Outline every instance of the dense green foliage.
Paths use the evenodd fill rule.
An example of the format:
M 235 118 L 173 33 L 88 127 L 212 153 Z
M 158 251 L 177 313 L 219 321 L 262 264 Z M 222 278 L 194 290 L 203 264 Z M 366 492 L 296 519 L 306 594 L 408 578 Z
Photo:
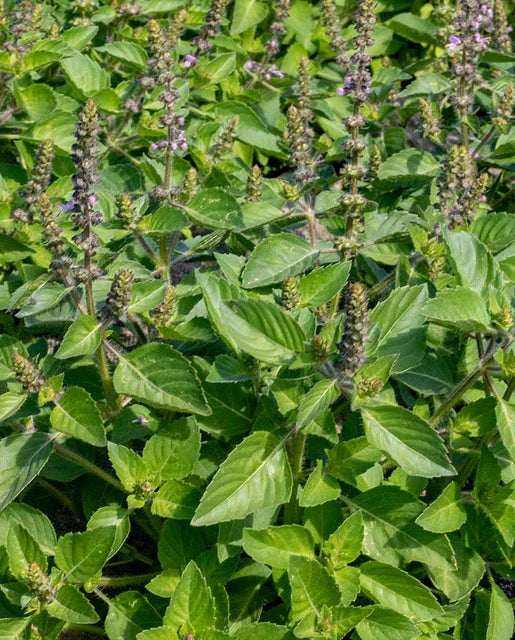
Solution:
M 508 4 L 501 0 L 422 3 L 405 0 L 277 0 L 132 0 L 3 0 L 0 11 L 0 640 L 56 640 L 105 637 L 111 640 L 341 640 L 510 640 L 512 635 L 515 451 L 515 352 L 513 310 L 515 263 L 513 84 Z

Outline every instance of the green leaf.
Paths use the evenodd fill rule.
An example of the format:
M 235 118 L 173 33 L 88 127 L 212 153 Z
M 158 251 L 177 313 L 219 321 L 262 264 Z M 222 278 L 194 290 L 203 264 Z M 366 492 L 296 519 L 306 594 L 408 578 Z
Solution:
M 323 550 L 324 554 L 329 555 L 333 567 L 337 569 L 348 564 L 356 559 L 360 553 L 363 540 L 364 530 L 363 521 L 360 511 L 356 511 L 345 520 L 329 537 L 323 544 Z
M 143 452 L 142 458 L 158 482 L 171 479 L 181 479 L 190 474 L 199 457 L 200 449 L 200 431 L 194 416 L 177 420 L 168 425 L 163 427 L 146 442 Z
M 294 622 L 301 620 L 308 615 L 313 614 L 318 617 L 323 606 L 330 606 L 338 604 L 340 597 L 340 593 L 334 580 L 327 570 L 315 559 L 294 556 L 290 560 L 288 572 L 291 590 L 291 600 L 290 619 Z
M 4 265 L 8 263 L 18 262 L 29 256 L 33 253 L 33 250 L 20 242 L 13 237 L 0 233 L 0 264 Z
M 57 591 L 52 602 L 46 608 L 50 615 L 61 620 L 71 623 L 80 624 L 93 624 L 99 620 L 99 617 L 95 610 L 86 597 L 75 587 L 69 584 L 64 584 Z
M 37 509 L 22 503 L 12 503 L 5 508 L 0 516 L 0 545 L 7 536 L 8 529 L 10 523 L 17 523 L 23 527 L 37 542 L 39 546 L 46 555 L 53 555 L 56 543 L 56 535 L 52 523 L 46 515 Z
M 181 637 L 186 633 L 192 633 L 197 634 L 201 631 L 213 627 L 215 623 L 215 602 L 203 574 L 194 562 L 190 561 L 183 573 L 173 595 L 164 617 L 165 624 L 178 631 Z
M 128 65 L 133 66 L 138 69 L 144 69 L 147 64 L 147 54 L 143 48 L 136 44 L 128 42 L 112 42 L 96 48 L 97 51 L 104 52 L 121 62 Z
M 247 515 L 261 509 L 286 503 L 290 498 L 292 487 L 292 474 L 288 459 L 284 449 L 284 443 L 269 432 L 256 431 L 235 447 L 221 466 L 205 491 L 192 522 L 194 526 L 203 526 L 243 518 Z
M 83 26 L 77 26 L 66 30 L 61 35 L 62 40 L 74 48 L 80 51 L 91 41 L 98 31 L 98 27 L 93 25 L 85 25 Z
M 381 452 L 367 442 L 365 436 L 341 442 L 331 449 L 328 453 L 328 461 L 327 470 L 330 475 L 351 485 L 363 489 L 360 483 L 360 478 L 372 470 L 381 457 Z
M 72 56 L 67 57 L 61 60 L 61 65 L 66 76 L 70 84 L 79 94 L 83 98 L 87 98 L 92 96 L 101 90 L 109 87 L 109 79 L 105 70 L 88 56 L 80 53 L 76 53 Z
M 98 408 L 88 392 L 80 387 L 70 387 L 57 402 L 50 416 L 50 421 L 54 429 L 64 433 L 95 446 L 102 447 L 106 446 L 106 439 L 104 425 Z
M 315 308 L 326 304 L 336 296 L 346 283 L 350 272 L 351 262 L 348 261 L 322 267 L 313 271 L 302 278 L 299 285 L 300 291 L 300 305 Z
M 75 139 L 74 134 L 76 122 L 76 117 L 74 114 L 57 109 L 52 112 L 33 126 L 30 132 L 30 136 L 35 140 L 40 141 L 46 139 L 50 139 L 58 149 L 70 153 Z M 0 263 L 2 260 L 2 242 L 0 237 Z M 28 249 L 27 253 L 33 252 Z M 16 242 L 13 237 L 12 241 Z
M 512 244 L 515 236 L 515 218 L 510 214 L 491 211 L 486 215 L 480 216 L 474 219 L 471 225 L 471 230 L 484 245 L 495 255 Z
M 304 335 L 299 325 L 276 305 L 260 300 L 245 300 L 242 305 L 236 300 L 223 300 L 222 281 L 206 274 L 197 274 L 197 280 L 202 290 L 211 321 L 225 341 L 237 352 L 241 350 L 266 363 L 276 364 L 290 362 L 304 347 Z
M 299 499 L 299 506 L 306 507 L 315 506 L 336 499 L 340 496 L 340 485 L 335 479 L 325 474 L 323 467 L 322 461 L 317 461 L 317 465 L 308 478 L 307 482 L 302 489 Z
M 490 318 L 486 306 L 484 298 L 473 290 L 462 287 L 457 287 L 450 289 L 445 289 L 437 293 L 436 297 L 427 301 L 423 309 L 423 313 L 431 322 L 456 329 L 462 332 L 468 332 L 477 330 L 482 331 L 487 329 L 490 324 Z
M 178 640 L 178 635 L 172 628 L 168 626 L 163 626 L 161 627 L 154 627 L 154 628 L 142 631 L 136 635 L 137 640 Z
M 495 264 L 492 257 L 484 245 L 470 233 L 462 232 L 452 232 L 447 235 L 446 240 L 449 250 L 449 256 L 460 285 L 480 295 L 486 295 L 491 285 L 499 285 L 500 281 L 497 277 Z
M 381 485 L 360 494 L 353 498 L 345 497 L 345 501 L 353 508 L 361 511 L 366 532 L 363 545 L 363 552 L 373 558 L 381 560 L 385 557 L 395 559 L 398 564 L 402 558 L 406 562 L 419 561 L 437 571 L 460 573 L 450 564 L 453 550 L 446 538 L 426 531 L 414 523 L 415 518 L 422 512 L 424 505 L 410 494 L 394 486 Z
M 110 528 L 113 533 L 113 539 L 111 549 L 109 553 L 109 557 L 114 556 L 123 545 L 130 532 L 130 528 L 129 511 L 115 506 L 106 506 L 98 509 L 90 518 L 87 524 L 87 529 L 91 530 L 104 527 Z
M 257 0 L 235 0 L 230 31 L 231 35 L 236 35 L 258 24 L 267 16 L 268 10 L 266 4 Z
M 22 304 L 20 311 L 16 314 L 18 318 L 24 318 L 37 315 L 43 312 L 51 309 L 59 304 L 70 291 L 69 287 L 66 288 L 60 284 L 49 282 L 38 288 L 32 293 L 27 301 Z
M 357 624 L 356 629 L 361 640 L 409 640 L 420 637 L 420 629 L 410 620 L 401 614 L 393 610 L 380 606 L 370 607 L 371 613 Z
M 458 484 L 453 482 L 446 486 L 442 493 L 431 503 L 417 519 L 416 522 L 425 529 L 437 533 L 445 533 L 459 529 L 466 522 L 466 510 L 464 505 L 461 501 L 461 490 Z
M 401 381 L 409 387 L 419 392 L 423 395 L 440 395 L 451 391 L 454 385 L 452 373 L 445 359 L 441 354 L 436 354 L 428 351 L 421 362 L 414 367 L 403 373 L 395 375 L 396 379 Z
M 55 561 L 58 567 L 66 573 L 66 580 L 77 583 L 83 583 L 100 571 L 108 558 L 112 547 L 114 532 L 112 528 L 103 527 L 79 533 L 69 533 L 58 539 L 55 552 Z
M 192 518 L 199 503 L 201 495 L 201 491 L 197 488 L 180 480 L 172 479 L 163 484 L 153 498 L 151 508 L 151 512 L 156 515 L 167 518 L 190 520 Z
M 378 172 L 378 178 L 381 188 L 385 188 L 389 190 L 420 184 L 431 179 L 437 175 L 440 166 L 438 161 L 429 152 L 413 148 L 400 151 L 392 155 L 384 162 L 380 166 Z
M 136 349 L 126 356 L 119 356 L 120 362 L 114 373 L 113 380 L 116 391 L 121 394 L 128 395 L 139 401 L 145 402 L 151 406 L 174 411 L 183 411 L 195 413 L 202 415 L 209 415 L 211 411 L 207 404 L 201 387 L 194 370 L 188 360 L 170 346 L 162 343 L 145 345 Z
M 132 450 L 124 446 L 109 442 L 107 446 L 109 458 L 115 470 L 117 475 L 126 491 L 131 492 L 135 489 L 135 485 L 148 480 L 150 472 L 147 466 L 141 457 Z
M 147 629 L 161 625 L 161 616 L 141 593 L 134 591 L 125 591 L 114 598 L 110 600 L 109 609 L 105 621 L 105 630 L 109 640 L 136 640 L 139 633 Z
M 488 625 L 485 640 L 509 640 L 513 637 L 514 623 L 514 616 L 512 606 L 508 598 L 496 583 L 491 579 L 490 583 L 491 587 L 491 591 L 488 620 Z
M 380 406 L 361 409 L 367 440 L 378 449 L 384 451 L 407 473 L 412 475 L 431 478 L 436 477 L 454 475 L 456 471 L 450 462 L 442 440 L 426 421 L 408 410 L 397 406 Z
M 143 313 L 155 309 L 163 300 L 166 290 L 166 283 L 158 280 L 147 280 L 142 282 L 138 282 L 133 285 L 131 295 L 131 303 L 128 309 L 130 313 Z
M 233 635 L 235 636 L 236 640 L 294 640 L 293 632 L 285 626 L 280 625 L 269 622 L 258 622 L 256 623 L 246 624 L 236 629 Z
M 0 421 L 4 421 L 18 411 L 27 399 L 27 395 L 13 392 L 6 392 L 0 396 Z
M 202 538 L 200 530 L 191 527 L 183 521 L 173 520 L 167 520 L 162 524 L 158 546 L 158 558 L 163 569 L 183 570 L 191 559 L 197 558 L 204 549 Z
M 373 600 L 382 605 L 390 608 L 416 621 L 428 621 L 443 614 L 443 609 L 429 589 L 416 579 L 404 571 L 380 562 L 368 562 L 360 566 L 360 583 L 365 594 Z
M 100 344 L 102 336 L 102 327 L 93 316 L 82 316 L 75 320 L 67 331 L 59 348 L 54 357 L 62 359 L 92 354 L 97 350 Z
M 244 225 L 240 207 L 237 201 L 223 189 L 217 188 L 209 188 L 195 195 L 189 202 L 185 211 L 190 218 L 195 222 L 202 225 L 216 229 L 225 229 L 232 230 L 241 229 Z
M 251 229 L 262 226 L 279 219 L 285 217 L 286 214 L 280 209 L 267 202 L 248 202 L 242 205 L 241 210 L 244 225 L 244 229 Z
M 312 5 L 302 0 L 296 0 L 292 5 L 288 16 L 285 21 L 285 25 L 289 34 L 293 33 L 299 43 L 303 45 L 306 50 L 309 50 L 312 45 L 313 29 L 313 24 Z
M 6 540 L 6 548 L 9 566 L 9 570 L 16 579 L 23 580 L 26 578 L 27 571 L 31 562 L 37 563 L 40 568 L 45 571 L 47 564 L 45 555 L 32 535 L 22 526 L 16 522 L 12 522 L 9 527 Z
M 215 106 L 213 111 L 219 119 L 228 119 L 236 115 L 239 117 L 239 125 L 236 134 L 237 139 L 244 143 L 266 152 L 272 153 L 274 155 L 281 155 L 281 150 L 278 143 L 279 139 L 278 136 L 270 132 L 267 126 L 251 107 L 241 103 L 227 101 Z
M 377 305 L 370 314 L 371 329 L 366 353 L 379 357 L 396 355 L 397 359 L 392 368 L 393 373 L 400 373 L 416 365 L 422 360 L 425 349 L 425 337 L 424 318 L 422 310 L 428 297 L 427 287 L 421 285 L 394 289 L 387 299 Z
M 0 512 L 37 476 L 50 457 L 53 447 L 55 436 L 42 432 L 18 434 L 9 436 L 0 440 Z
M 399 93 L 400 98 L 406 98 L 414 96 L 436 95 L 444 92 L 450 89 L 451 85 L 450 83 L 443 75 L 429 72 L 416 77 L 408 86 Z
M 496 409 L 497 427 L 502 441 L 512 460 L 515 462 L 515 431 L 514 427 L 515 423 L 515 404 L 499 400 Z
M 36 121 L 46 116 L 56 108 L 56 100 L 54 96 L 54 92 L 50 86 L 43 84 L 33 84 L 16 92 L 18 96 L 18 100 L 21 108 L 25 110 L 30 120 Z
M 30 617 L 26 617 L 24 618 L 6 618 L 0 619 L 0 640 L 27 640 L 29 636 L 27 634 L 28 628 L 27 628 L 30 622 Z
M 295 556 L 314 558 L 314 541 L 308 530 L 300 525 L 292 525 L 274 526 L 267 529 L 243 529 L 243 550 L 255 560 L 274 568 L 287 569 L 290 563 L 290 559 Z
M 302 398 L 299 405 L 297 417 L 297 427 L 301 428 L 310 423 L 327 410 L 334 401 L 340 397 L 341 393 L 336 380 L 330 379 L 323 379 L 316 383 Z
M 429 21 L 411 13 L 399 13 L 387 22 L 388 27 L 396 33 L 410 41 L 417 43 L 434 43 L 438 35 L 438 27 Z
M 313 266 L 320 253 L 310 243 L 295 234 L 279 233 L 263 240 L 256 247 L 242 273 L 242 283 L 245 288 L 254 288 L 284 281 L 287 277 L 300 274 Z
M 217 56 L 202 68 L 202 75 L 209 80 L 210 83 L 217 83 L 224 79 L 234 71 L 236 64 L 236 55 L 233 51 L 229 53 L 225 53 Z

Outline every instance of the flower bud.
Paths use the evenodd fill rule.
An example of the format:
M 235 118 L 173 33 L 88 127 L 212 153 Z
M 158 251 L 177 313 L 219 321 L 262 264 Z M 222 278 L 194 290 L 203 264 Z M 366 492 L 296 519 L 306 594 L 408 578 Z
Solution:
M 164 299 L 158 307 L 152 319 L 156 327 L 162 326 L 165 327 L 170 325 L 174 320 L 176 312 L 176 296 L 174 287 L 169 286 L 166 291 Z
M 56 589 L 51 583 L 48 576 L 40 567 L 36 562 L 30 562 L 25 578 L 28 589 L 36 596 L 39 602 L 47 604 L 51 603 L 54 600 Z
M 12 354 L 12 362 L 15 375 L 26 391 L 31 394 L 37 394 L 45 384 L 45 378 L 37 366 L 32 361 L 17 353 Z
M 344 293 L 344 307 L 346 315 L 344 334 L 340 348 L 343 365 L 343 372 L 346 377 L 353 377 L 354 373 L 366 362 L 365 353 L 365 348 L 368 332 L 368 292 L 365 286 L 359 282 L 353 282 L 348 284 Z
M 262 197 L 262 173 L 260 168 L 258 165 L 254 165 L 252 168 L 247 180 L 246 191 L 246 198 L 247 202 L 257 202 L 261 201 Z
M 122 269 L 115 274 L 106 302 L 106 306 L 111 316 L 120 319 L 124 317 L 126 313 L 131 300 L 131 294 L 134 275 L 131 271 Z
M 283 283 L 282 292 L 282 299 L 281 297 L 282 306 L 288 311 L 292 311 L 298 306 L 300 299 L 300 291 L 298 282 L 297 278 L 293 276 L 289 276 Z

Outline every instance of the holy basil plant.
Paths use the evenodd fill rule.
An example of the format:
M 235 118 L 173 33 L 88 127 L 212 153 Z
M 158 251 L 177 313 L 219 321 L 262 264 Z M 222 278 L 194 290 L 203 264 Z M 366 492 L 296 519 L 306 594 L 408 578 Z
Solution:
M 515 340 L 513 309 L 515 274 L 513 72 L 509 1 L 299 0 L 3 0 L 0 4 L 0 640 L 459 640 L 511 640 L 513 629 L 515 510 Z

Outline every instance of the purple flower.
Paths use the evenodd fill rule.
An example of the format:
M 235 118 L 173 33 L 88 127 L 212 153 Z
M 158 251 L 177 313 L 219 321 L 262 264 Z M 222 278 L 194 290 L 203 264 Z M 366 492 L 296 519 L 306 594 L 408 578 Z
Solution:
M 276 76 L 282 78 L 284 77 L 284 73 L 278 69 L 276 65 L 274 64 L 272 65 L 270 65 L 267 71 L 268 73 Z
M 480 198 L 480 202 L 486 202 L 487 200 L 486 196 L 484 195 L 483 194 Z
M 98 199 L 96 195 L 94 194 L 90 194 L 88 197 L 88 202 L 90 206 L 94 206 L 96 203 Z
M 159 149 L 159 147 L 158 143 L 152 143 L 150 146 L 153 151 L 155 151 Z
M 450 36 L 449 37 L 449 42 L 446 46 L 447 50 L 449 51 L 453 51 L 458 48 L 458 46 L 462 44 L 462 40 L 458 36 L 452 35 Z
M 340 96 L 344 96 L 345 94 L 345 87 L 339 87 L 336 89 L 336 93 Z
M 480 157 L 478 153 L 477 154 L 474 148 L 470 148 L 472 149 L 469 149 L 469 155 L 472 156 L 473 159 L 477 159 Z
M 482 37 L 480 33 L 476 32 L 475 34 L 474 32 L 473 38 L 476 43 L 481 45 L 482 49 L 486 49 L 488 45 L 490 39 L 487 37 Z
M 59 207 L 61 211 L 70 211 L 74 209 L 75 203 L 73 198 L 66 203 L 59 206 L 61 207 Z
M 184 117 L 180 116 L 177 117 L 177 122 L 179 125 L 183 125 L 185 121 Z
M 193 66 L 197 61 L 197 57 L 191 54 L 187 54 L 184 59 L 183 62 L 183 66 L 187 68 L 189 68 Z
M 131 422 L 141 425 L 146 424 L 150 422 L 145 416 L 141 415 L 139 415 L 136 419 Z
M 257 63 L 256 62 L 252 60 L 248 60 L 244 65 L 247 70 L 251 70 L 255 68 L 257 65 Z

